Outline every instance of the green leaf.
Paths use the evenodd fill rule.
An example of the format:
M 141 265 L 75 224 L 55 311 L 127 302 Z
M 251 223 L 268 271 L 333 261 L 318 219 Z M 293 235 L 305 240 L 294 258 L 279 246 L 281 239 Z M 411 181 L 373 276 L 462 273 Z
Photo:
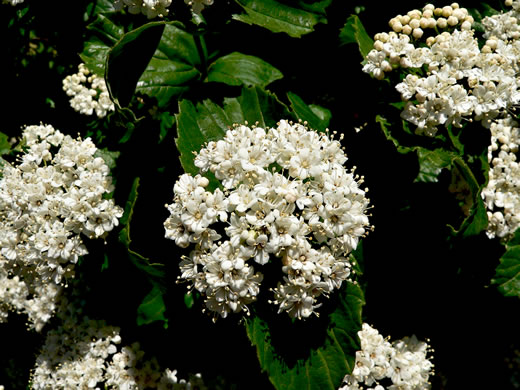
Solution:
M 194 156 L 193 152 L 198 152 L 204 144 L 206 142 L 223 138 L 225 134 L 225 128 L 222 127 L 222 119 L 227 126 L 228 122 L 226 114 L 213 103 L 209 101 L 202 105 L 195 107 L 191 101 L 185 100 L 179 101 L 179 112 L 176 116 L 177 128 L 177 135 L 176 144 L 179 151 L 181 164 L 185 172 L 194 175 L 198 174 L 199 170 L 194 164 Z M 207 126 L 207 124 L 213 122 L 213 126 Z M 213 121 L 212 112 L 215 117 Z
M 419 161 L 419 173 L 415 180 L 417 182 L 437 182 L 439 174 L 440 174 L 443 168 L 449 168 L 455 155 L 452 153 L 440 148 L 432 151 L 421 147 L 416 147 L 416 149 Z
M 520 245 L 509 246 L 508 244 L 505 254 L 500 259 L 500 263 L 496 270 L 495 278 L 491 280 L 493 284 L 498 284 L 498 290 L 505 296 L 515 296 L 520 297 Z
M 123 28 L 117 25 L 104 15 L 100 14 L 93 23 L 92 23 L 87 27 L 92 33 L 92 35 L 86 43 L 80 57 L 88 69 L 100 77 L 104 77 L 105 71 L 105 64 L 108 53 L 111 47 L 123 36 L 124 32 Z
M 461 130 L 460 128 L 456 128 L 450 125 L 446 126 L 447 132 L 450 140 L 455 148 L 459 153 L 461 155 L 465 154 L 464 153 L 464 145 L 460 140 Z
M 298 0 L 298 5 L 303 9 L 307 11 L 324 15 L 326 14 L 326 9 L 332 2 L 332 0 L 322 0 L 318 1 L 312 0 L 300 0 L 299 2 Z
M 163 297 L 163 293 L 161 289 L 158 285 L 154 285 L 152 289 L 143 300 L 139 306 L 137 310 L 137 323 L 139 326 L 151 323 L 157 321 L 164 321 L 166 328 L 168 321 L 164 315 L 166 309 Z
M 325 337 L 319 332 L 307 332 L 304 337 L 296 332 L 289 331 L 285 333 L 275 342 L 274 338 L 278 323 L 269 324 L 263 319 L 256 315 L 245 321 L 247 335 L 256 349 L 261 368 L 266 371 L 274 387 L 279 390 L 336 390 L 340 385 L 345 375 L 352 372 L 356 353 L 360 348 L 357 332 L 362 328 L 361 310 L 364 303 L 363 292 L 359 286 L 349 282 L 342 290 L 335 309 L 328 317 Z M 296 349 L 307 351 L 295 361 L 291 353 Z M 310 319 L 307 321 L 315 321 L 318 319 Z M 293 324 L 299 326 L 302 324 Z
M 165 26 L 163 22 L 151 22 L 125 34 L 121 38 L 109 51 L 106 62 L 106 72 L 105 77 L 108 90 L 113 101 L 120 107 L 128 106 L 135 91 L 138 82 L 149 63 L 161 39 Z
M 309 107 L 312 111 L 323 123 L 328 128 L 332 115 L 331 111 L 326 108 L 323 107 L 318 105 L 310 104 Z
M 307 105 L 299 96 L 288 91 L 287 96 L 290 102 L 292 111 L 297 115 L 298 119 L 308 122 L 308 126 L 312 129 L 320 131 L 325 131 L 328 126 L 330 118 L 330 111 L 329 111 L 318 106 L 314 106 L 314 111 L 311 106 Z M 318 113 L 321 117 L 316 114 Z
M 9 143 L 9 139 L 8 135 L 4 134 L 5 133 L 0 132 L 0 156 L 7 154 L 11 151 L 11 144 Z
M 184 297 L 184 301 L 185 305 L 188 309 L 191 309 L 192 308 L 194 304 L 194 300 L 193 293 L 185 293 Z
M 385 137 L 395 145 L 398 152 L 402 154 L 407 154 L 413 152 L 417 153 L 419 165 L 419 171 L 417 176 L 414 181 L 417 182 L 437 182 L 439 175 L 444 168 L 450 168 L 453 160 L 457 155 L 454 153 L 441 148 L 430 150 L 420 146 L 404 146 L 391 134 L 390 127 L 390 123 L 383 117 L 377 114 L 376 118 L 376 122 L 379 123 Z
M 367 55 L 373 48 L 373 39 L 369 36 L 364 27 L 360 19 L 357 15 L 351 15 L 347 20 L 343 28 L 341 29 L 339 37 L 342 44 L 357 43 L 361 54 L 364 59 Z
M 104 148 L 102 149 L 98 149 L 95 154 L 94 156 L 97 157 L 101 157 L 109 168 L 111 170 L 113 170 L 116 166 L 116 161 L 120 154 L 120 152 L 118 151 L 109 151 L 108 149 Z
M 233 15 L 233 19 L 252 25 L 257 25 L 268 29 L 273 32 L 283 32 L 292 37 L 300 37 L 313 31 L 316 24 L 321 23 L 328 23 L 322 12 L 309 12 L 309 6 L 302 8 L 294 8 L 274 0 L 235 0 L 244 10 L 247 14 Z M 329 3 L 323 2 L 322 9 Z
M 128 248 L 128 255 L 130 260 L 137 268 L 145 273 L 149 277 L 159 279 L 164 278 L 165 274 L 164 265 L 160 263 L 152 263 L 151 260 Z
M 207 81 L 212 82 L 220 82 L 235 86 L 242 85 L 251 86 L 256 85 L 264 87 L 274 81 L 284 77 L 280 71 L 261 59 L 257 57 L 243 54 L 238 52 L 235 52 L 219 58 L 210 65 L 208 69 L 208 74 Z
M 127 249 L 131 243 L 130 234 L 130 223 L 132 218 L 135 205 L 137 200 L 139 184 L 140 184 L 140 178 L 136 177 L 133 182 L 127 201 L 126 201 L 124 213 L 119 222 L 121 226 L 124 226 L 120 232 L 119 237 L 120 242 L 124 244 Z
M 358 244 L 357 248 L 353 251 L 350 253 L 349 260 L 352 265 L 352 269 L 354 274 L 357 276 L 363 275 L 364 271 L 364 256 L 363 241 L 361 240 Z
M 513 246 L 520 245 L 520 229 L 517 229 L 514 234 L 512 238 L 508 241 L 506 245 L 509 246 Z
M 249 124 L 254 124 L 258 122 L 258 126 L 263 127 L 275 126 L 282 119 L 288 119 L 294 116 L 283 103 L 280 102 L 276 96 L 258 87 L 242 88 L 241 96 L 235 99 L 229 99 L 225 100 L 226 105 L 225 110 L 235 123 L 245 124 L 246 120 Z
M 115 11 L 114 6 L 114 1 L 112 0 L 97 0 L 96 3 L 94 11 L 95 14 L 106 13 L 113 12 Z
M 169 103 L 171 99 L 179 97 L 184 92 L 189 89 L 189 84 L 201 78 L 201 73 L 198 69 L 201 64 L 201 60 L 195 37 L 191 34 L 185 31 L 183 25 L 179 23 L 174 22 L 165 24 L 164 32 L 157 48 L 144 72 L 141 76 L 137 85 L 136 91 L 152 97 L 157 98 L 159 107 L 163 107 Z
M 159 139 L 158 143 L 160 143 L 164 140 L 168 133 L 175 123 L 175 117 L 168 112 L 162 112 L 160 115 L 160 130 Z
M 453 158 L 452 169 L 452 184 L 449 191 L 455 193 L 467 215 L 457 230 L 453 226 L 448 225 L 453 235 L 467 237 L 479 234 L 487 228 L 488 222 L 486 208 L 480 195 L 481 191 L 481 187 L 467 163 L 460 157 Z

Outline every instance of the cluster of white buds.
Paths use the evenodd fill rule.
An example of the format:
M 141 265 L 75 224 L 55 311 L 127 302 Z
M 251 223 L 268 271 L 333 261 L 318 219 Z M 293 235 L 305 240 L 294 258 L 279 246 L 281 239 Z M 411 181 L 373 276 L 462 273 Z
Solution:
M 147 359 L 138 342 L 123 346 L 119 328 L 107 325 L 104 320 L 95 320 L 81 315 L 79 309 L 64 298 L 56 317 L 62 321 L 59 326 L 49 331 L 31 374 L 30 385 L 33 390 L 106 389 L 141 389 L 176 390 L 207 389 L 200 374 L 190 376 L 189 380 L 178 379 L 176 370 L 161 370 L 156 358 Z
M 88 253 L 81 237 L 102 238 L 117 225 L 124 211 L 111 200 L 103 197 L 113 190 L 109 169 L 101 157 L 96 157 L 97 148 L 89 138 L 81 140 L 63 134 L 49 125 L 27 126 L 23 131 L 24 149 L 16 165 L 5 164 L 0 182 L 0 259 L 1 277 L 17 285 L 25 283 L 27 290 L 26 296 L 32 296 L 33 305 L 28 302 L 25 306 L 16 300 L 2 303 L 20 311 L 27 311 L 36 328 L 40 329 L 44 322 L 49 319 L 54 308 L 47 301 L 58 295 L 60 285 L 66 284 L 66 280 L 74 276 L 74 267 L 79 257 Z M 1 298 L 7 298 L 13 295 L 5 293 Z
M 407 75 L 395 87 L 407 103 L 401 115 L 406 120 L 416 125 L 418 134 L 435 135 L 440 125 L 461 127 L 464 120 L 469 121 L 476 120 L 481 121 L 484 126 L 489 127 L 492 120 L 507 109 L 520 102 L 517 74 L 520 70 L 516 60 L 520 55 L 520 45 L 515 41 L 506 41 L 489 34 L 487 44 L 480 49 L 473 29 L 454 29 L 450 32 L 446 31 L 438 35 L 427 37 L 425 46 L 420 40 L 415 40 L 406 34 L 393 32 L 380 34 L 374 45 L 374 49 L 368 55 L 363 70 L 379 79 L 385 78 L 385 73 L 399 67 Z M 489 25 L 486 21 L 487 17 L 483 22 L 484 26 Z M 494 25 L 498 30 L 497 23 L 495 19 Z M 464 20 L 461 27 L 469 20 Z
M 303 124 L 281 120 L 276 128 L 266 129 L 254 126 L 236 125 L 226 133 L 224 139 L 210 142 L 196 155 L 195 164 L 203 174 L 210 170 L 221 183 L 224 190 L 207 191 L 208 179 L 202 176 L 182 175 L 174 186 L 174 203 L 167 206 L 171 214 L 165 222 L 166 236 L 182 247 L 194 246 L 189 256 L 185 256 L 180 265 L 182 273 L 180 277 L 205 296 L 207 309 L 226 317 L 229 312 L 248 311 L 247 305 L 256 299 L 264 276 L 253 268 L 271 262 L 279 262 L 281 270 L 278 285 L 274 290 L 275 300 L 271 302 L 279 305 L 279 312 L 286 311 L 293 318 L 309 317 L 322 304 L 317 301 L 319 296 L 331 293 L 350 277 L 352 267 L 347 257 L 370 228 L 367 215 L 369 201 L 359 186 L 364 180 L 342 166 L 347 159 L 339 141 L 327 134 L 310 130 Z M 228 237 L 222 242 L 223 233 Z
M 169 13 L 168 8 L 171 4 L 173 0 L 114 0 L 114 6 L 116 10 L 120 10 L 126 7 L 131 14 L 142 14 L 146 16 L 150 19 L 157 17 L 164 17 Z
M 91 73 L 83 63 L 78 66 L 78 73 L 72 75 L 68 75 L 63 81 L 63 89 L 69 97 L 71 95 L 70 103 L 74 110 L 86 115 L 91 115 L 95 112 L 99 118 L 105 117 L 109 111 L 114 111 L 115 107 L 110 98 L 105 81 L 96 75 Z
M 426 355 L 432 351 L 427 343 L 418 341 L 415 336 L 405 338 L 391 343 L 380 335 L 378 331 L 364 322 L 358 334 L 361 344 L 361 350 L 356 352 L 355 364 L 352 373 L 344 378 L 344 385 L 337 390 L 360 390 L 364 389 L 379 390 L 425 390 L 430 389 L 429 377 L 433 368 L 433 364 Z
M 458 27 L 462 30 L 470 30 L 474 20 L 466 8 L 461 8 L 457 2 L 450 5 L 440 8 L 430 4 L 425 5 L 422 10 L 415 9 L 409 12 L 405 15 L 399 15 L 393 18 L 389 22 L 389 26 L 394 32 L 412 36 L 416 39 L 421 39 L 426 29 L 441 29 L 454 28 Z M 379 34 L 374 37 L 376 42 L 385 36 Z
M 488 148 L 488 160 L 490 164 L 488 185 L 482 190 L 481 195 L 487 208 L 488 221 L 487 234 L 489 238 L 499 237 L 500 238 L 509 239 L 520 226 L 520 168 L 516 154 L 519 150 L 520 138 L 520 126 L 511 116 L 493 122 L 490 128 L 491 132 L 491 144 Z

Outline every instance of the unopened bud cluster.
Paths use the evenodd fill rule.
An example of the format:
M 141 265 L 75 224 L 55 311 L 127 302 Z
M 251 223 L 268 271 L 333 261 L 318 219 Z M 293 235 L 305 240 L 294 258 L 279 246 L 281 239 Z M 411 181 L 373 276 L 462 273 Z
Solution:
M 208 179 L 200 175 L 183 174 L 174 186 L 174 203 L 167 206 L 172 215 L 165 221 L 166 237 L 173 240 L 181 247 L 192 247 L 192 252 L 181 261 L 181 279 L 187 282 L 206 297 L 206 308 L 224 318 L 231 312 L 248 311 L 247 305 L 256 300 L 264 275 L 256 270 L 268 263 L 278 264 L 281 270 L 272 303 L 295 318 L 309 317 L 320 306 L 319 297 L 331 293 L 349 279 L 352 270 L 348 256 L 370 227 L 366 213 L 369 201 L 359 186 L 363 180 L 342 166 L 347 159 L 339 141 L 326 134 L 310 130 L 303 124 L 281 120 L 276 128 L 267 129 L 239 124 L 228 130 L 223 140 L 209 142 L 196 156 L 195 164 L 203 174 L 209 171 L 221 182 L 223 189 L 207 190 Z
M 469 14 L 467 9 L 459 7 L 459 3 L 454 3 L 449 6 L 445 6 L 441 8 L 436 7 L 432 4 L 428 4 L 421 10 L 416 9 L 408 12 L 406 15 L 399 15 L 393 18 L 389 21 L 389 25 L 393 32 L 409 35 L 416 39 L 422 38 L 425 30 L 434 29 L 460 28 L 462 30 L 469 30 L 474 20 Z M 385 35 L 375 35 L 376 42 Z
M 471 17 L 467 16 L 459 27 L 454 18 L 452 30 L 420 40 L 401 32 L 382 33 L 377 35 L 373 50 L 368 54 L 363 70 L 379 79 L 384 78 L 386 73 L 398 68 L 402 70 L 404 77 L 395 87 L 407 103 L 401 114 L 402 118 L 416 125 L 418 134 L 435 135 L 440 125 L 461 127 L 464 121 L 479 120 L 484 126 L 489 127 L 492 119 L 498 116 L 505 110 L 520 102 L 517 74 L 519 70 L 517 59 L 520 55 L 520 45 L 512 38 L 518 34 L 510 32 L 518 27 L 503 26 L 516 18 L 516 10 L 498 17 L 486 18 L 482 21 L 485 30 L 484 35 L 487 39 L 487 44 L 480 48 L 474 30 L 468 28 Z M 433 8 L 430 4 L 422 11 L 435 14 L 441 12 L 449 13 L 459 21 L 467 12 L 455 7 Z M 494 35 L 493 31 L 500 32 L 500 37 Z
M 94 113 L 100 118 L 105 117 L 109 111 L 114 111 L 115 107 L 110 98 L 104 79 L 90 72 L 84 63 L 78 66 L 78 73 L 66 77 L 63 81 L 63 89 L 69 97 L 71 95 L 70 103 L 73 108 L 82 114 L 91 115 Z
M 14 286 L 20 294 L 13 294 L 13 290 L 0 288 L 0 312 L 9 309 L 26 312 L 38 331 L 49 318 L 54 309 L 52 302 L 67 279 L 74 276 L 74 266 L 80 257 L 88 253 L 81 237 L 96 238 L 103 237 L 117 225 L 123 211 L 112 199 L 104 199 L 104 195 L 113 190 L 109 169 L 101 157 L 96 157 L 97 148 L 90 139 L 75 139 L 56 130 L 51 125 L 27 126 L 23 131 L 24 149 L 16 165 L 4 165 L 0 182 L 0 284 Z M 31 296 L 29 303 L 25 298 Z
M 358 333 L 361 344 L 361 350 L 356 352 L 355 364 L 352 373 L 344 378 L 344 384 L 339 390 L 360 390 L 364 389 L 383 390 L 426 390 L 432 388 L 428 380 L 434 365 L 427 356 L 431 349 L 427 343 L 419 341 L 415 336 L 405 338 L 391 343 L 382 337 L 376 329 L 365 323 Z

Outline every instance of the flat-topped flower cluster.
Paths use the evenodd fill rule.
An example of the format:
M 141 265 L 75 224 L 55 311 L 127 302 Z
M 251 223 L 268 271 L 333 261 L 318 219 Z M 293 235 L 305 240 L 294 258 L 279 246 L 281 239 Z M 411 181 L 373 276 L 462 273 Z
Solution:
M 50 317 L 54 309 L 52 302 L 68 279 L 74 276 L 74 266 L 80 257 L 88 253 L 81 237 L 102 238 L 117 225 L 124 211 L 111 200 L 103 197 L 113 190 L 109 169 L 102 157 L 96 157 L 97 148 L 90 139 L 75 139 L 56 130 L 51 125 L 27 126 L 23 132 L 24 146 L 17 165 L 4 165 L 0 182 L 0 276 L 3 280 L 1 284 L 12 288 L 0 289 L 1 311 L 9 308 L 26 312 L 38 331 Z M 23 299 L 32 295 L 30 303 Z M 20 294 L 13 294 L 13 289 L 19 290 Z
M 167 206 L 171 214 L 165 222 L 166 236 L 182 248 L 193 247 L 189 255 L 180 262 L 181 278 L 205 296 L 207 308 L 225 318 L 231 312 L 248 311 L 247 305 L 256 300 L 264 275 L 256 269 L 270 262 L 277 262 L 281 269 L 278 285 L 274 290 L 274 304 L 279 305 L 279 312 L 285 311 L 292 317 L 299 318 L 310 317 L 320 305 L 318 298 L 339 288 L 351 276 L 351 266 L 348 256 L 370 227 L 367 214 L 369 201 L 360 185 L 362 180 L 343 166 L 347 158 L 339 142 L 326 134 L 310 130 L 303 124 L 283 120 L 274 128 L 267 129 L 239 124 L 227 131 L 223 140 L 209 142 L 196 156 L 195 163 L 202 173 L 212 172 L 224 189 L 216 188 L 213 192 L 206 190 L 209 182 L 205 176 L 183 174 L 174 185 L 174 202 Z
M 376 34 L 373 50 L 368 54 L 363 70 L 379 79 L 385 78 L 385 74 L 397 68 L 401 69 L 407 76 L 395 86 L 407 103 L 401 114 L 403 118 L 417 126 L 417 133 L 434 136 L 440 125 L 446 126 L 450 125 L 461 127 L 464 120 L 480 120 L 484 126 L 489 127 L 492 119 L 497 117 L 505 110 L 520 102 L 517 77 L 519 69 L 517 59 L 520 55 L 520 44 L 515 37 L 519 35 L 516 11 L 491 18 L 486 18 L 481 22 L 485 30 L 483 36 L 488 42 L 480 49 L 472 27 L 473 19 L 466 10 L 455 4 L 443 8 L 436 8 L 431 4 L 426 5 L 422 11 L 414 10 L 403 16 L 401 15 L 391 20 L 392 32 Z M 416 33 L 418 28 L 407 34 L 402 24 L 406 21 L 409 26 L 413 23 L 447 30 L 439 34 Z M 509 2 L 517 7 L 517 2 Z M 438 23 L 445 18 L 446 22 Z M 435 15 L 439 16 L 435 21 Z
M 430 389 L 429 377 L 432 373 L 433 364 L 427 355 L 430 349 L 427 343 L 419 341 L 415 336 L 405 338 L 391 343 L 382 337 L 376 329 L 365 323 L 358 333 L 361 344 L 361 350 L 356 352 L 356 358 L 354 368 L 351 375 L 347 375 L 344 379 L 345 385 L 338 390 L 359 390 L 363 389 L 382 390 L 425 390 Z
M 94 113 L 100 118 L 105 117 L 109 111 L 114 111 L 115 107 L 110 98 L 105 81 L 103 78 L 91 73 L 87 67 L 83 63 L 78 66 L 78 73 L 72 75 L 68 75 L 63 81 L 63 89 L 70 98 L 70 104 L 74 109 L 82 114 L 91 115 Z

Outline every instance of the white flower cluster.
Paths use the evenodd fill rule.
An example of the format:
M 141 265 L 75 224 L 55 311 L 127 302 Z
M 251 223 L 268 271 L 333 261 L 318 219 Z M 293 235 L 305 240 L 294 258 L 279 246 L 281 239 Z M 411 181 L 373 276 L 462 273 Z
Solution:
M 103 237 L 117 225 L 124 211 L 111 200 L 102 197 L 113 190 L 108 167 L 102 158 L 95 156 L 97 149 L 90 139 L 74 139 L 63 134 L 49 125 L 27 126 L 23 132 L 26 149 L 16 166 L 4 165 L 0 185 L 0 272 L 2 305 L 26 313 L 38 331 L 50 317 L 54 309 L 53 303 L 63 281 L 74 276 L 74 265 L 80 257 L 88 253 L 82 241 L 80 234 L 93 238 Z M 33 297 L 24 302 L 26 296 Z
M 90 72 L 83 63 L 78 66 L 78 73 L 72 75 L 68 75 L 63 81 L 63 89 L 69 97 L 71 95 L 70 103 L 73 108 L 82 114 L 91 115 L 95 112 L 99 118 L 105 117 L 109 111 L 114 111 L 115 107 L 110 98 L 104 79 Z
M 493 37 L 501 41 L 516 40 L 520 38 L 520 27 L 519 23 L 520 13 L 520 1 L 516 0 L 514 1 L 510 0 L 506 0 L 505 5 L 513 8 L 509 12 L 492 15 L 487 17 L 482 20 L 482 24 L 485 28 L 484 37 L 487 39 Z
M 491 144 L 488 148 L 488 160 L 490 164 L 488 185 L 482 190 L 481 195 L 487 208 L 488 221 L 487 234 L 489 238 L 499 237 L 509 239 L 520 226 L 520 165 L 517 160 L 516 154 L 519 150 L 520 138 L 520 125 L 510 117 L 494 121 L 490 126 L 491 134 Z
M 206 390 L 200 374 L 192 375 L 188 381 L 176 378 L 177 371 L 167 369 L 162 372 L 156 359 L 146 360 L 138 342 L 125 346 L 120 345 L 122 341 L 119 328 L 107 325 L 104 321 L 91 319 L 86 316 L 80 316 L 78 310 L 72 305 L 68 305 L 67 310 L 58 313 L 57 317 L 62 320 L 61 325 L 47 333 L 46 339 L 31 374 L 31 388 L 35 390 L 104 389 L 126 389 L 130 390 L 147 389 L 151 388 L 161 390 L 190 390 L 194 388 Z
M 171 4 L 173 0 L 114 0 L 114 7 L 116 10 L 120 10 L 126 7 L 131 14 L 142 14 L 146 16 L 150 19 L 158 17 L 163 17 L 167 15 L 169 11 L 168 8 Z M 190 6 L 193 12 L 199 14 L 205 7 L 213 4 L 214 0 L 184 0 L 185 3 Z
M 11 265 L 5 259 L 0 257 L 0 322 L 6 322 L 8 318 L 8 313 L 13 311 L 27 314 L 32 327 L 39 332 L 49 320 L 56 308 L 56 303 L 63 289 L 63 287 L 54 283 L 38 283 L 22 279 L 17 275 L 10 275 L 7 271 Z
M 377 330 L 365 323 L 358 333 L 361 343 L 361 350 L 356 352 L 356 359 L 352 374 L 345 377 L 343 385 L 339 390 L 420 390 L 430 389 L 429 377 L 433 366 L 427 355 L 430 350 L 428 344 L 418 341 L 415 336 L 391 343 L 382 337 Z
M 377 78 L 381 79 L 394 68 L 411 69 L 403 80 L 395 86 L 407 103 L 400 116 L 417 126 L 417 133 L 432 136 L 436 134 L 439 125 L 452 125 L 461 127 L 463 120 L 480 120 L 484 126 L 489 127 L 492 119 L 508 108 L 520 102 L 517 74 L 520 70 L 517 61 L 520 55 L 520 43 L 515 40 L 508 42 L 489 33 L 487 43 L 480 49 L 473 30 L 468 27 L 472 19 L 466 16 L 460 30 L 453 28 L 451 32 L 445 31 L 438 35 L 428 37 L 425 41 L 413 36 L 394 32 L 377 34 L 373 49 L 368 55 L 363 70 Z M 496 29 L 501 29 L 495 25 L 502 19 L 484 19 L 483 26 L 490 26 L 492 20 Z M 432 5 L 426 5 L 423 12 L 430 11 L 436 12 Z M 452 4 L 452 16 L 461 9 Z M 455 18 L 460 22 L 462 15 L 468 15 L 466 10 Z M 421 69 L 424 65 L 428 71 L 424 75 Z M 454 20 L 449 26 L 458 27 Z
M 357 246 L 359 238 L 365 235 L 369 223 L 366 213 L 369 201 L 360 187 L 361 179 L 345 169 L 343 164 L 347 159 L 339 141 L 332 139 L 326 134 L 310 130 L 302 124 L 282 120 L 276 128 L 267 129 L 239 124 L 227 131 L 224 139 L 210 142 L 196 155 L 195 164 L 203 174 L 210 170 L 222 184 L 225 190 L 207 191 L 208 179 L 202 176 L 182 175 L 174 186 L 174 203 L 167 205 L 171 215 L 165 222 L 166 237 L 173 240 L 181 247 L 195 246 L 189 255 L 180 262 L 182 274 L 180 278 L 187 281 L 205 296 L 207 308 L 225 318 L 229 312 L 247 311 L 247 305 L 256 299 L 264 276 L 253 268 L 277 260 L 282 270 L 273 303 L 279 305 L 279 312 L 286 311 L 294 318 L 309 317 L 321 304 L 316 300 L 319 296 L 326 295 L 341 286 L 342 282 L 349 279 L 351 266 L 347 256 Z M 223 233 L 228 238 L 221 242 Z
M 8 3 L 14 6 L 18 4 L 20 4 L 24 2 L 24 0 L 2 0 L 2 4 L 3 3 L 7 4 Z
M 120 10 L 126 7 L 131 14 L 142 14 L 146 16 L 150 19 L 157 17 L 164 17 L 169 13 L 168 8 L 171 4 L 173 0 L 114 0 L 114 6 L 116 10 Z

